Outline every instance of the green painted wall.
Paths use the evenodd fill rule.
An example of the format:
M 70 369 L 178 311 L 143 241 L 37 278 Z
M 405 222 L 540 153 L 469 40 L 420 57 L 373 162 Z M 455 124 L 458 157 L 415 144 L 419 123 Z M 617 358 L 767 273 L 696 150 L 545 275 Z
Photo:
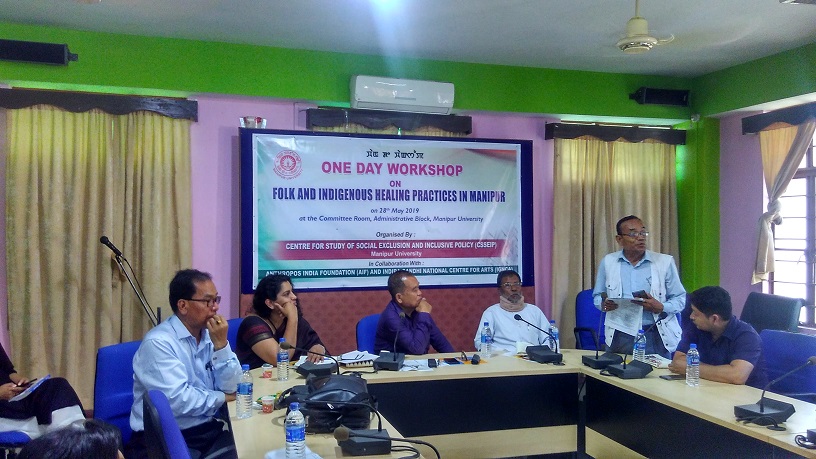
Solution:
M 812 93 L 816 93 L 816 43 L 805 46 L 705 75 L 692 80 L 691 93 L 691 101 L 694 112 L 706 116 L 718 114 L 764 103 Z
M 704 118 L 697 122 L 688 122 L 679 127 L 687 129 L 686 145 L 677 149 L 677 182 L 680 267 L 683 284 L 688 292 L 706 285 L 717 285 L 719 281 L 719 135 L 720 121 L 713 118 Z
M 0 62 L 0 80 L 21 86 L 66 89 L 93 89 L 113 92 L 185 96 L 192 93 L 214 93 L 310 100 L 323 104 L 344 105 L 349 103 L 349 82 L 352 75 L 361 74 L 454 82 L 456 89 L 455 109 L 508 112 L 686 119 L 690 113 L 688 108 L 638 104 L 627 97 L 640 86 L 686 89 L 690 83 L 689 79 L 530 68 L 410 59 L 391 59 L 375 56 L 331 53 L 208 42 L 99 33 L 0 22 L 0 37 L 19 40 L 67 43 L 71 51 L 79 55 L 79 61 L 61 66 Z

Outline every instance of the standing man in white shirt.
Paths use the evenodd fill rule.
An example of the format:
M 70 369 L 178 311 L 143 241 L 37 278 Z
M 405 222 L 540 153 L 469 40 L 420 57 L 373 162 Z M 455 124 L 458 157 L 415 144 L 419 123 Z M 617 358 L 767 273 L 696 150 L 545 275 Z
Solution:
M 549 343 L 549 337 L 544 333 L 525 323 L 514 318 L 517 313 L 522 318 L 544 330 L 549 330 L 550 324 L 546 316 L 537 306 L 525 303 L 521 288 L 522 284 L 518 273 L 512 270 L 501 271 L 497 276 L 497 284 L 499 296 L 499 303 L 492 305 L 485 310 L 479 322 L 474 340 L 475 349 L 479 350 L 481 345 L 481 331 L 485 322 L 489 323 L 494 336 L 493 350 L 504 350 L 510 353 L 516 353 L 518 342 L 536 345 Z
M 221 299 L 209 273 L 190 269 L 177 272 L 169 287 L 169 299 L 174 315 L 148 332 L 133 358 L 134 380 L 134 402 L 131 410 L 130 425 L 134 433 L 126 451 L 126 458 L 145 458 L 143 400 L 148 390 L 159 390 L 166 395 L 189 449 L 199 452 L 202 458 L 237 458 L 235 447 L 230 430 L 224 430 L 225 422 L 215 416 L 224 404 L 235 399 L 235 393 L 242 374 L 241 367 L 227 340 L 228 323 L 226 319 L 217 313 Z

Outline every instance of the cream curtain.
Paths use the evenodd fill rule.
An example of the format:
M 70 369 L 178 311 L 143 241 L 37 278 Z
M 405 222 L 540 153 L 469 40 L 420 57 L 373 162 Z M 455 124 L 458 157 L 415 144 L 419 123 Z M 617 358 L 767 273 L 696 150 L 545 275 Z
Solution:
M 48 373 L 66 377 L 76 389 L 87 409 L 92 407 L 96 350 L 104 345 L 141 338 L 151 324 L 108 249 L 99 243 L 99 237 L 106 234 L 128 257 L 152 307 L 166 305 L 166 286 L 176 269 L 189 266 L 191 256 L 189 120 L 174 120 L 144 111 L 116 117 L 96 110 L 74 114 L 47 105 L 8 111 L 9 140 L 6 181 L 6 238 L 10 335 L 13 360 L 19 373 L 35 378 Z
M 778 200 L 784 193 L 799 166 L 806 151 L 812 144 L 816 125 L 816 121 L 812 120 L 801 125 L 761 131 L 759 134 L 764 176 L 768 195 L 767 211 L 760 218 L 758 224 L 758 241 L 756 261 L 752 279 L 752 285 L 767 280 L 769 273 L 774 271 L 774 253 L 773 236 L 771 224 L 777 225 L 782 224 L 781 206 Z
M 615 237 L 615 224 L 622 217 L 632 214 L 640 216 L 650 233 L 648 244 L 650 250 L 671 254 L 677 258 L 678 251 L 675 162 L 675 146 L 648 140 L 640 143 L 609 142 L 587 137 L 575 139 L 555 139 L 553 234 L 553 267 L 552 292 L 553 318 L 558 322 L 564 347 L 574 347 L 575 297 L 582 290 L 593 287 L 598 264 L 603 256 L 619 249 Z

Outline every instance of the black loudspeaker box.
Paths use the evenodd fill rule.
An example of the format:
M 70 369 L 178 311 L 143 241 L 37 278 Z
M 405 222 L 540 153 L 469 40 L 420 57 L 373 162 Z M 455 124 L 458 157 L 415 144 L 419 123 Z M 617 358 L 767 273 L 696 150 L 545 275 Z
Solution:
M 0 39 L 0 60 L 58 65 L 67 65 L 69 61 L 77 61 L 78 55 L 69 52 L 67 44 L 57 44 L 21 41 Z
M 634 100 L 640 104 L 652 104 L 663 105 L 684 106 L 689 106 L 689 90 L 683 90 L 664 89 L 641 87 L 635 92 L 629 95 L 630 99 Z

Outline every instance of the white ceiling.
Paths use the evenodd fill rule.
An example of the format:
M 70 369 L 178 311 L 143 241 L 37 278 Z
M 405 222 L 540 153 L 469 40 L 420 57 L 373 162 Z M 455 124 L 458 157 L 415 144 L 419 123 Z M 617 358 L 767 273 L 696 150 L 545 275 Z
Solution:
M 634 16 L 635 0 L 235 0 L 105 0 L 91 5 L 79 0 L 0 0 L 0 17 L 3 21 L 118 33 L 262 45 L 289 48 L 519 66 L 688 77 L 696 76 L 811 43 L 816 42 L 816 5 L 779 4 L 779 0 L 641 0 L 640 15 L 649 21 L 649 29 L 657 38 L 674 34 L 676 40 L 642 55 L 624 55 L 614 44 L 623 36 L 628 19 Z

